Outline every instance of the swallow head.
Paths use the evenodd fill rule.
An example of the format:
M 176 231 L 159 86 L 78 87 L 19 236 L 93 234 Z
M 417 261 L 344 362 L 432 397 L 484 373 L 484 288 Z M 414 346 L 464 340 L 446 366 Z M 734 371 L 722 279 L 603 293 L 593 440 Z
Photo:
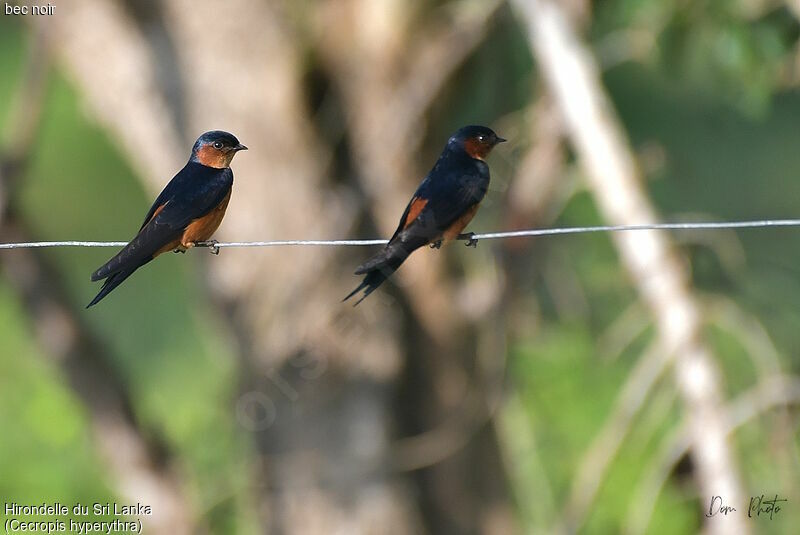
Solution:
M 221 131 L 210 131 L 203 134 L 198 138 L 193 147 L 191 160 L 209 167 L 220 168 L 224 168 L 229 167 L 234 155 L 241 150 L 247 150 L 246 146 L 240 143 L 238 139 L 233 135 L 227 132 Z
M 448 146 L 462 150 L 473 159 L 484 160 L 496 145 L 507 140 L 498 136 L 494 131 L 487 127 L 471 125 L 460 128 L 449 140 Z

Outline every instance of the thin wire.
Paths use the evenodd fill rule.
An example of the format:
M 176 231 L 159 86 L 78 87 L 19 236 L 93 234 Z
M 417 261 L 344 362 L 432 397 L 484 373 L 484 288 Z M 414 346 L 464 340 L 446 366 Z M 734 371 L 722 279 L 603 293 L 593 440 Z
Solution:
M 780 219 L 776 220 L 763 220 L 727 222 L 660 223 L 636 225 L 615 225 L 551 228 L 545 229 L 534 229 L 458 236 L 462 240 L 482 240 L 586 233 L 661 230 L 699 230 L 780 227 L 800 227 L 800 219 Z M 283 240 L 240 242 L 212 242 L 198 243 L 197 246 L 214 248 L 243 247 L 310 246 L 358 246 L 385 245 L 389 240 L 377 239 L 369 240 Z M 119 247 L 127 245 L 127 242 L 114 241 L 110 242 L 94 241 L 45 241 L 37 242 L 0 243 L 0 249 L 67 247 Z
M 0 249 L 36 248 L 61 247 L 112 247 L 125 246 L 129 242 L 112 242 L 90 241 L 45 241 L 41 242 L 28 242 L 6 243 L 0 243 Z

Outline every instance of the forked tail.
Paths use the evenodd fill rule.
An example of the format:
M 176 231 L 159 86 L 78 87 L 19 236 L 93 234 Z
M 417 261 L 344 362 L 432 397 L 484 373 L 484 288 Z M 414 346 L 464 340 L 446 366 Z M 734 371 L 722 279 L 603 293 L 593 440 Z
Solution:
M 397 242 L 388 244 L 385 249 L 380 252 L 359 267 L 355 272 L 356 275 L 364 274 L 366 275 L 360 285 L 342 300 L 346 301 L 363 289 L 364 293 L 353 306 L 356 306 L 378 287 L 396 271 L 414 249 L 424 244 L 424 242 L 414 247 L 409 247 L 409 243 Z
M 118 286 L 134 272 L 137 268 L 125 270 L 116 272 L 112 274 L 105 280 L 101 289 L 91 302 L 87 306 L 86 308 L 92 307 L 96 304 Z

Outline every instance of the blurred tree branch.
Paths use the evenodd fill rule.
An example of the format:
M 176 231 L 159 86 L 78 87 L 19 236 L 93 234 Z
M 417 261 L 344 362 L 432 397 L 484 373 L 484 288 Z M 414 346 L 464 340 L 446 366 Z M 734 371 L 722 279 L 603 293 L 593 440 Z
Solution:
M 732 503 L 742 503 L 743 495 L 738 478 L 738 469 L 727 443 L 719 409 L 722 399 L 721 377 L 713 355 L 700 337 L 702 325 L 699 306 L 691 294 L 687 278 L 678 256 L 673 252 L 667 235 L 655 232 L 614 234 L 614 242 L 641 295 L 653 314 L 666 355 L 674 359 L 676 384 L 683 397 L 691 436 L 693 458 L 697 467 L 697 480 L 701 496 L 723 495 Z M 527 26 L 533 52 L 563 115 L 572 142 L 584 167 L 599 208 L 611 224 L 634 224 L 655 221 L 657 217 L 640 184 L 641 180 L 623 131 L 602 86 L 597 66 L 590 52 L 579 40 L 561 6 L 548 0 L 514 0 L 518 13 Z M 748 533 L 748 525 L 736 516 L 706 525 L 711 533 Z

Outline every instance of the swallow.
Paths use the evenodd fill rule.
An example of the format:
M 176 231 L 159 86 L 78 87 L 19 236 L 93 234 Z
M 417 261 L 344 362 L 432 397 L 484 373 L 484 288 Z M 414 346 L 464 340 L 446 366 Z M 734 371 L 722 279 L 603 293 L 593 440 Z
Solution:
M 101 289 L 87 307 L 95 305 L 138 269 L 166 251 L 184 252 L 199 242 L 204 242 L 210 238 L 219 226 L 223 218 L 231 196 L 234 175 L 229 166 L 236 152 L 248 149 L 232 134 L 222 131 L 209 131 L 200 136 L 194 144 L 189 161 L 172 179 L 158 196 L 148 212 L 136 236 L 120 251 L 91 275 L 92 282 L 105 279 Z
M 451 240 L 461 237 L 471 237 L 460 234 L 474 216 L 487 191 L 490 180 L 489 168 L 485 159 L 496 145 L 505 141 L 489 128 L 482 126 L 465 126 L 451 136 L 435 165 L 421 183 L 412 197 L 400 219 L 398 226 L 385 248 L 357 268 L 355 274 L 365 276 L 361 284 L 346 297 L 344 302 L 363 289 L 364 293 L 354 306 L 362 301 L 396 271 L 414 250 L 429 244 L 438 249 L 444 240 Z M 475 241 L 470 239 L 467 245 L 475 245 Z

